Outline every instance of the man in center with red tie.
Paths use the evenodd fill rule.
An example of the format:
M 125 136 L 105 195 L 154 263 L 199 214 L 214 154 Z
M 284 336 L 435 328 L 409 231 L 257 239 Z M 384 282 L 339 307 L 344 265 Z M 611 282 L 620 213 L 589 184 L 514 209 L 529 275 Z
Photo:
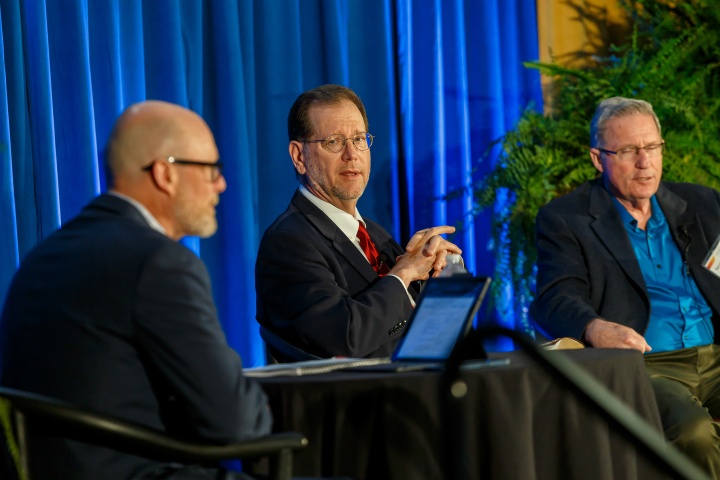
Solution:
M 454 232 L 454 227 L 440 226 L 417 231 L 404 249 L 378 224 L 360 215 L 356 205 L 368 182 L 371 163 L 370 148 L 373 142 L 363 102 L 351 89 L 337 85 L 325 85 L 302 93 L 292 106 L 288 118 L 289 151 L 300 185 L 287 208 L 265 232 L 260 245 L 256 266 L 257 321 L 270 333 L 295 348 L 314 356 L 381 357 L 390 355 L 412 311 L 419 287 L 417 282 L 439 274 L 446 265 L 447 253 L 460 254 L 460 249 L 440 235 Z M 282 352 L 271 348 L 271 352 L 278 361 L 292 360 Z

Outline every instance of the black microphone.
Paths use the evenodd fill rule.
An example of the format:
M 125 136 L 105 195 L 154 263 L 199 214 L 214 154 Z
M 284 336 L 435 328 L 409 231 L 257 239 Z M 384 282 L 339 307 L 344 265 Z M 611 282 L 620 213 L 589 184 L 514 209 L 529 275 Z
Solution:
M 382 266 L 386 264 L 388 260 L 388 256 L 384 253 L 380 253 L 378 257 L 378 261 L 377 270 L 379 273 L 382 267 Z

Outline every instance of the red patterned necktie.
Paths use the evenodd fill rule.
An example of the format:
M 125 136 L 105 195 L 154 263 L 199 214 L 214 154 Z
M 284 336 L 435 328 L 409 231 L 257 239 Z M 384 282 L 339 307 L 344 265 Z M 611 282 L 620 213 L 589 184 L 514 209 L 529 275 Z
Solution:
M 357 235 L 362 249 L 371 265 L 376 272 L 378 272 L 380 268 L 378 261 L 379 253 L 376 247 L 372 241 L 365 227 L 362 222 L 359 223 Z

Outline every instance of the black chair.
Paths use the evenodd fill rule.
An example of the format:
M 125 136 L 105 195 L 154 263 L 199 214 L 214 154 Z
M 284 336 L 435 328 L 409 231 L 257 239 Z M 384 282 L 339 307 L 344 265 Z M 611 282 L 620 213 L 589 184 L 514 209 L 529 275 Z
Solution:
M 32 473 L 29 469 L 28 456 L 32 454 L 27 446 L 35 424 L 45 433 L 49 432 L 60 437 L 106 447 L 130 454 L 152 459 L 192 464 L 236 459 L 251 460 L 268 458 L 269 479 L 286 480 L 292 477 L 293 451 L 307 446 L 307 439 L 301 434 L 292 432 L 276 434 L 250 441 L 224 445 L 208 444 L 186 441 L 160 431 L 106 415 L 97 413 L 47 397 L 8 388 L 0 387 L 0 436 L 6 448 L 0 453 L 4 465 L 0 465 L 0 478 L 14 478 L 30 480 Z
M 276 363 L 283 363 L 321 359 L 321 357 L 311 354 L 289 343 L 273 332 L 263 326 L 260 326 L 260 335 L 266 346 L 267 361 L 269 364 Z

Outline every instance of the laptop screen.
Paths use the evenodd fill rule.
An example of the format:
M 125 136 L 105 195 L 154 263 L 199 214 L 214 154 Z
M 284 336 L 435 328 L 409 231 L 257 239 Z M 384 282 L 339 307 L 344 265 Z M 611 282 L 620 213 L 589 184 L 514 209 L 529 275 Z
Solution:
M 425 284 L 406 328 L 406 332 L 394 352 L 392 361 L 428 361 L 441 362 L 447 360 L 458 341 L 464 337 L 470 329 L 475 316 L 490 284 L 490 278 L 467 275 L 429 279 Z

